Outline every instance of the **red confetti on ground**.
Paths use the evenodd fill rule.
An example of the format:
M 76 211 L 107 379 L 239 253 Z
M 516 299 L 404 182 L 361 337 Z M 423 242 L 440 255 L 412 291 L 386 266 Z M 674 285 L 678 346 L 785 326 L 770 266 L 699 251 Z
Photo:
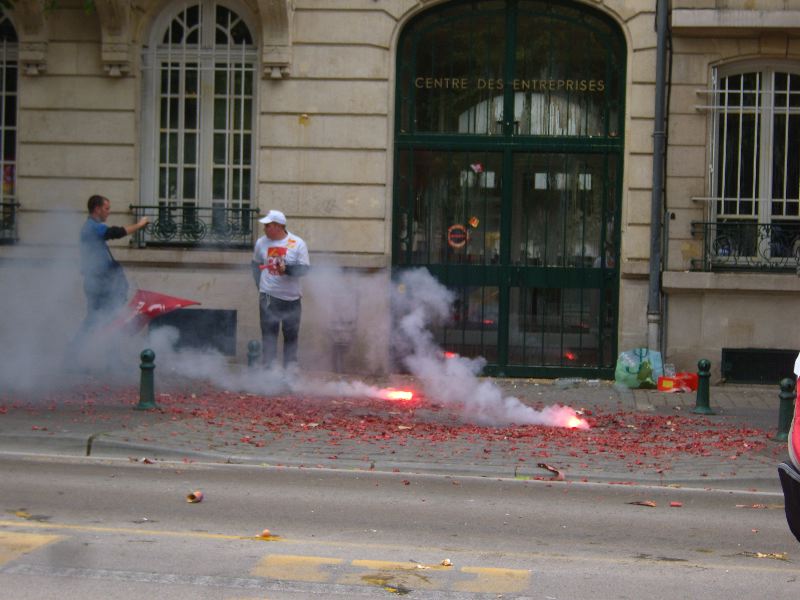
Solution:
M 651 468 L 660 474 L 670 465 L 659 465 L 656 461 L 695 456 L 715 456 L 735 460 L 743 455 L 764 450 L 769 436 L 764 431 L 718 419 L 694 416 L 647 414 L 623 411 L 585 410 L 583 414 L 591 428 L 583 430 L 538 425 L 482 426 L 462 422 L 460 406 L 443 407 L 417 395 L 412 401 L 395 402 L 379 399 L 285 395 L 274 397 L 222 390 L 195 381 L 157 396 L 161 412 L 150 417 L 174 424 L 175 435 L 197 432 L 199 428 L 209 433 L 208 438 L 234 433 L 219 444 L 264 447 L 265 440 L 291 436 L 295 442 L 320 443 L 335 447 L 345 442 L 377 444 L 382 451 L 417 440 L 427 441 L 426 447 L 435 448 L 437 442 L 460 441 L 471 447 L 484 459 L 489 460 L 498 452 L 514 456 L 514 461 L 525 462 L 521 455 L 545 459 L 553 453 L 590 460 L 594 457 L 625 461 L 630 468 Z M 0 417 L 18 409 L 40 414 L 70 408 L 84 421 L 109 419 L 109 404 L 121 410 L 116 413 L 117 422 L 134 419 L 134 411 L 127 410 L 138 403 L 138 389 L 134 386 L 119 389 L 97 384 L 87 388 L 56 393 L 34 399 L 0 395 Z

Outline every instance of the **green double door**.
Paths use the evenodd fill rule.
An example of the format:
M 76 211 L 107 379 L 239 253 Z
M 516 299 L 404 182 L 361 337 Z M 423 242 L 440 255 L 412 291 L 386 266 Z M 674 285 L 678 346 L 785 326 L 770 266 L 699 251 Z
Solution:
M 615 25 L 584 5 L 530 0 L 487 0 L 483 2 L 452 2 L 422 14 L 405 28 L 398 50 L 393 237 L 394 268 L 425 267 L 456 295 L 451 318 L 433 332 L 443 349 L 467 356 L 484 356 L 487 373 L 514 376 L 611 376 L 615 362 L 619 280 L 618 265 L 624 99 L 625 46 Z

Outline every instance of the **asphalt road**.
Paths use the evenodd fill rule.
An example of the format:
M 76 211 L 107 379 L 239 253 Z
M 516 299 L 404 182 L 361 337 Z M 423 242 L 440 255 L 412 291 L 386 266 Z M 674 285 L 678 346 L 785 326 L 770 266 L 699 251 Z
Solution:
M 577 599 L 582 598 L 781 598 L 799 594 L 798 544 L 786 527 L 782 495 L 773 493 L 562 482 L 228 465 L 215 465 L 0 455 L 0 599 L 209 598 L 231 600 L 352 597 Z M 201 503 L 187 503 L 186 496 L 197 489 L 204 494 Z M 264 528 L 273 535 L 261 538 Z

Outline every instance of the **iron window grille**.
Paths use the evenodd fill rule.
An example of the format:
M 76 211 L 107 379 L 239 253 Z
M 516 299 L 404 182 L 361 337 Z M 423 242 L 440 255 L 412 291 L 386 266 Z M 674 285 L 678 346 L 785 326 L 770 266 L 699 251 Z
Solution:
M 238 13 L 219 2 L 204 1 L 194 4 L 187 4 L 171 15 L 171 20 L 157 29 L 152 49 L 145 53 L 145 91 L 149 105 L 143 176 L 144 198 L 152 198 L 155 202 L 142 202 L 139 213 L 148 215 L 155 206 L 155 221 L 139 236 L 138 243 L 194 245 L 203 243 L 238 244 L 250 237 L 254 172 L 254 125 L 257 53 L 250 27 Z
M 703 240 L 703 257 L 694 261 L 693 268 L 701 270 L 744 269 L 749 270 L 769 270 L 796 269 L 800 261 L 800 67 L 760 65 L 738 70 L 714 70 L 712 77 L 712 88 L 706 91 L 712 101 L 702 108 L 711 112 L 711 128 L 709 174 L 711 193 L 708 197 L 695 199 L 707 202 L 706 219 L 693 223 L 692 233 Z
M 161 203 L 157 205 L 132 205 L 130 208 L 137 220 L 146 215 L 151 222 L 134 235 L 132 243 L 138 247 L 153 246 L 180 246 L 184 247 L 205 246 L 239 249 L 252 248 L 259 233 L 259 228 L 256 222 L 259 212 L 259 208 L 228 208 L 221 206 L 199 207 L 192 203 L 179 204 L 175 203 Z

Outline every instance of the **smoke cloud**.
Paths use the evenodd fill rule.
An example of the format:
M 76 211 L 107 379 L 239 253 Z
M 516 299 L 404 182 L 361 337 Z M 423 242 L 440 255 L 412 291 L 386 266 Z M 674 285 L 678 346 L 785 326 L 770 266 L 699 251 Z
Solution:
M 62 389 L 78 378 L 78 374 L 87 370 L 104 373 L 106 381 L 124 380 L 127 372 L 122 368 L 127 358 L 127 340 L 90 336 L 81 342 L 77 336 L 82 321 L 86 313 L 79 265 L 77 236 L 86 214 L 54 213 L 54 218 L 41 220 L 36 232 L 37 239 L 46 240 L 46 244 L 39 248 L 47 254 L 32 253 L 28 258 L 5 260 L 0 267 L 0 336 L 0 390 L 15 393 L 31 392 L 40 393 Z M 113 315 L 105 315 L 107 321 Z
M 106 323 L 84 337 L 78 334 L 85 307 L 76 261 L 65 260 L 55 266 L 0 269 L 2 289 L 0 343 L 5 350 L 0 366 L 0 387 L 7 392 L 60 390 L 72 383 L 85 383 L 85 373 L 96 375 L 104 383 L 134 384 L 138 379 L 139 351 L 148 346 L 156 352 L 156 380 L 165 382 L 173 376 L 209 381 L 220 388 L 270 396 L 289 393 L 328 397 L 385 397 L 382 389 L 359 380 L 311 375 L 312 371 L 326 370 L 381 374 L 392 361 L 415 377 L 427 399 L 456 409 L 464 421 L 489 426 L 535 424 L 581 427 L 572 408 L 554 405 L 538 412 L 514 397 L 505 396 L 492 379 L 479 377 L 486 360 L 456 356 L 447 357 L 435 340 L 432 328 L 449 320 L 454 296 L 424 269 L 407 270 L 394 282 L 385 273 L 359 273 L 328 265 L 315 265 L 304 281 L 305 294 L 303 322 L 301 326 L 301 361 L 306 361 L 301 373 L 245 368 L 230 364 L 228 358 L 215 352 L 178 349 L 178 330 L 166 327 L 131 335 L 107 326 L 115 315 L 106 316 Z M 320 329 L 316 336 L 303 335 L 303 327 Z
M 384 275 L 349 273 L 329 265 L 312 271 L 306 280 L 305 293 L 307 297 L 316 295 L 315 314 L 303 317 L 305 323 L 312 321 L 326 331 L 327 339 L 310 354 L 327 352 L 357 354 L 348 358 L 357 363 L 369 363 L 381 352 L 391 345 L 405 369 L 414 376 L 428 399 L 458 410 L 464 421 L 487 426 L 538 424 L 553 426 L 585 427 L 572 408 L 553 405 L 540 411 L 526 405 L 516 397 L 505 396 L 493 380 L 478 376 L 486 363 L 485 359 L 446 355 L 435 341 L 432 327 L 450 319 L 453 294 L 423 269 L 405 271 L 395 283 Z M 174 334 L 166 327 L 151 334 L 151 343 L 157 352 L 167 357 L 173 371 L 187 377 L 209 379 L 221 387 L 265 395 L 288 393 L 335 397 L 339 396 L 383 398 L 383 389 L 356 380 L 324 380 L 308 374 L 287 373 L 281 369 L 232 371 L 219 356 L 174 350 Z M 380 306 L 385 308 L 381 313 L 371 310 Z
M 465 420 L 483 425 L 536 424 L 559 426 L 583 426 L 576 419 L 575 410 L 565 406 L 552 406 L 539 411 L 524 404 L 516 397 L 504 396 L 499 387 L 490 379 L 482 379 L 478 377 L 486 363 L 485 359 L 456 356 L 447 357 L 435 341 L 430 326 L 444 322 L 448 319 L 453 298 L 450 292 L 423 269 L 404 272 L 399 279 L 399 291 L 395 307 L 395 320 L 398 324 L 400 347 L 405 353 L 403 361 L 407 368 L 422 384 L 426 396 L 443 404 L 460 407 Z

